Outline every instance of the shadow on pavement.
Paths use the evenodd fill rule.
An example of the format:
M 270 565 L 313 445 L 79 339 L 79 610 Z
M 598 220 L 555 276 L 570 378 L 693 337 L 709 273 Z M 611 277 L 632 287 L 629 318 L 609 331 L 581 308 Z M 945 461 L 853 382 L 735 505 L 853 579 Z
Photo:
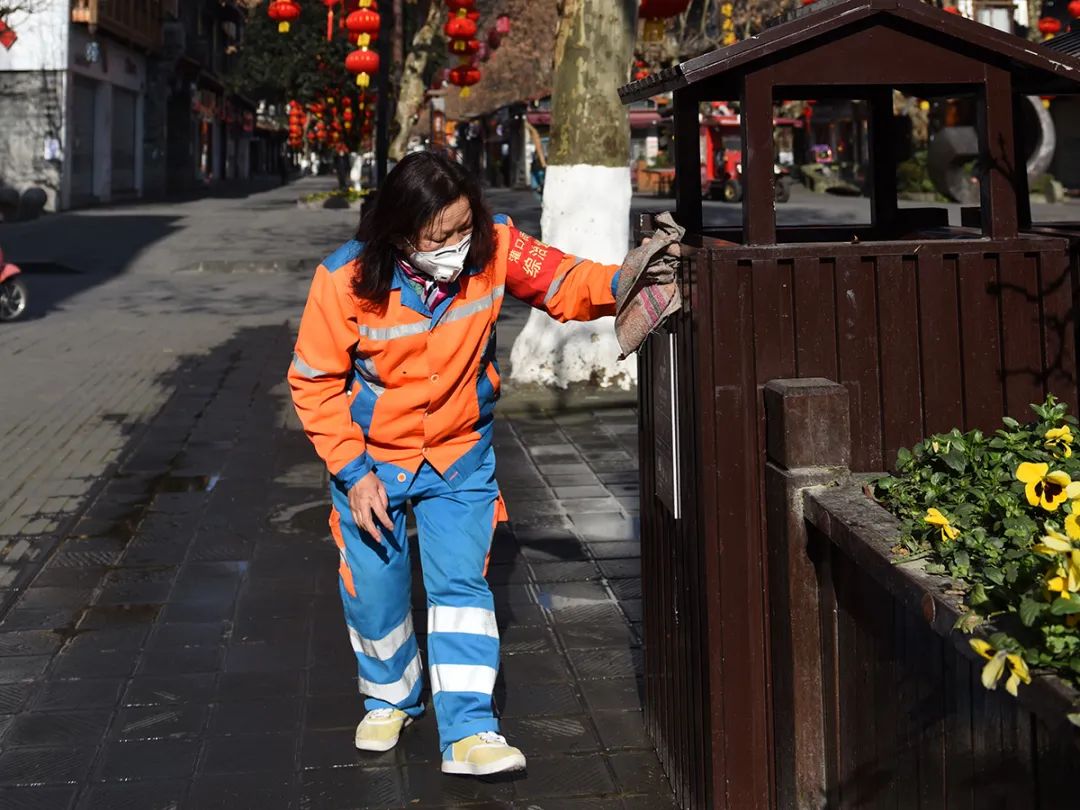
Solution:
M 41 317 L 62 305 L 65 300 L 87 289 L 103 283 L 128 269 L 133 261 L 145 248 L 179 230 L 179 216 L 130 214 L 109 216 L 84 216 L 61 214 L 32 222 L 0 225 L 0 240 L 5 258 L 23 268 L 25 281 L 30 291 L 29 317 Z

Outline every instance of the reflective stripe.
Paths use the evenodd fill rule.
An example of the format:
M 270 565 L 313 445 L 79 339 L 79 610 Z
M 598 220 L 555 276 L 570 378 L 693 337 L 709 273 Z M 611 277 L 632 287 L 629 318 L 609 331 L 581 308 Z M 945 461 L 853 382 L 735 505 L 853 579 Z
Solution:
M 328 372 L 322 371 L 311 366 L 304 361 L 297 352 L 294 352 L 292 366 L 304 376 L 310 379 L 331 376 Z
M 383 661 L 390 660 L 413 634 L 413 626 L 411 613 L 405 620 L 384 637 L 373 640 L 362 637 L 351 625 L 348 630 L 352 646 L 355 652 Z
M 475 607 L 462 607 L 434 606 L 429 608 L 428 615 L 428 633 L 464 633 L 481 635 L 499 638 L 499 633 L 494 612 L 483 608 Z
M 553 298 L 569 275 L 575 269 L 583 262 L 580 260 L 568 269 L 566 273 L 561 276 L 554 279 L 550 284 L 543 303 L 546 305 Z
M 361 323 L 358 329 L 360 336 L 369 338 L 373 340 L 388 340 L 423 333 L 429 329 L 430 319 L 425 319 L 418 322 L 383 328 L 373 328 Z
M 368 681 L 362 677 L 358 678 L 360 692 L 370 697 L 394 704 L 401 703 L 410 696 L 421 675 L 421 660 L 418 652 L 406 667 L 402 678 L 394 682 L 385 684 Z
M 490 308 L 496 300 L 501 299 L 504 295 L 505 285 L 500 285 L 493 288 L 489 294 L 481 298 L 448 311 L 439 323 L 447 323 L 466 318 Z
M 377 397 L 384 393 L 385 388 L 378 376 L 373 359 L 369 358 L 358 358 L 355 365 L 358 376 L 362 379 Z
M 436 664 L 430 666 L 430 675 L 432 695 L 442 692 L 473 692 L 490 694 L 493 690 L 497 675 L 497 670 L 488 666 L 455 664 Z

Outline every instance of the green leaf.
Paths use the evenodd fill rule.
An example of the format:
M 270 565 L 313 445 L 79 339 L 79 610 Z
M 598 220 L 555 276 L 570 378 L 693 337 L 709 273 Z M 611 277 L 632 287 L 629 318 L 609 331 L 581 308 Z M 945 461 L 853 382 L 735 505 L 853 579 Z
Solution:
M 1008 427 L 1015 429 L 1020 427 L 1020 423 L 1015 419 L 1011 417 L 1006 416 L 1002 418 L 1002 422 Z
M 1070 713 L 1066 715 L 1067 718 L 1073 725 L 1080 726 L 1080 713 Z
M 1021 601 L 1019 611 L 1021 621 L 1024 625 L 1029 627 L 1033 625 L 1040 615 L 1047 607 L 1046 603 L 1039 602 L 1029 597 L 1024 597 Z
M 962 549 L 958 549 L 955 553 L 953 558 L 956 565 L 967 569 L 970 565 L 970 558 L 967 552 Z
M 967 601 L 970 605 L 975 606 L 979 605 L 988 601 L 984 586 L 980 583 L 977 583 L 968 594 Z
M 1070 599 L 1056 598 L 1050 607 L 1051 613 L 1057 616 L 1080 613 L 1080 599 Z
M 963 474 L 967 467 L 967 459 L 961 448 L 954 446 L 942 457 L 946 464 L 957 473 Z
M 994 566 L 987 566 L 981 571 L 988 581 L 996 585 L 1004 585 L 1004 575 L 1001 570 Z
M 977 626 L 982 622 L 982 617 L 973 611 L 960 614 L 954 624 L 954 628 L 966 633 L 972 633 Z

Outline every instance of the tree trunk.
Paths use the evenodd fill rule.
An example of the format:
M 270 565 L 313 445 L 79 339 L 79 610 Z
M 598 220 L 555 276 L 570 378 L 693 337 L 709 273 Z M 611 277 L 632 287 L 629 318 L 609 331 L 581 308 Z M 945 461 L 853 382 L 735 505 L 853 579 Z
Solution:
M 438 42 L 442 40 L 441 16 L 444 5 L 438 0 L 430 0 L 427 15 L 423 24 L 416 32 L 404 61 L 395 109 L 394 136 L 389 149 L 390 160 L 399 161 L 404 157 L 414 116 L 419 112 L 426 90 L 423 77 L 429 58 Z
M 618 98 L 617 88 L 628 81 L 636 30 L 637 0 L 564 0 L 561 6 L 555 58 L 551 137 L 545 181 L 541 224 L 542 240 L 566 252 L 605 263 L 620 263 L 628 250 L 631 189 L 629 163 L 629 125 L 627 111 Z M 617 361 L 619 350 L 610 316 L 590 323 L 562 324 L 535 310 L 513 346 L 511 380 L 564 387 L 571 383 L 589 381 L 629 388 L 636 380 L 636 361 Z

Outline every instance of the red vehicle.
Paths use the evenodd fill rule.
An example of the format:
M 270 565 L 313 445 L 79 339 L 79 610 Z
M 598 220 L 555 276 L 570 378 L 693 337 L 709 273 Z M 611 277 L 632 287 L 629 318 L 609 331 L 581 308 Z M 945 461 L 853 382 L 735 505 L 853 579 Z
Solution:
M 716 112 L 703 118 L 701 130 L 702 154 L 707 156 L 702 184 L 702 197 L 733 203 L 741 201 L 743 193 L 742 162 L 742 141 L 740 116 L 729 111 L 725 106 L 721 105 Z M 776 200 L 780 202 L 789 201 L 792 183 L 789 169 L 776 162 L 774 166 Z M 774 127 L 801 127 L 803 121 L 796 119 L 774 117 Z
M 22 316 L 26 311 L 28 303 L 28 292 L 23 282 L 19 277 L 22 271 L 16 264 L 4 262 L 2 250 L 0 248 L 0 321 L 12 321 Z

